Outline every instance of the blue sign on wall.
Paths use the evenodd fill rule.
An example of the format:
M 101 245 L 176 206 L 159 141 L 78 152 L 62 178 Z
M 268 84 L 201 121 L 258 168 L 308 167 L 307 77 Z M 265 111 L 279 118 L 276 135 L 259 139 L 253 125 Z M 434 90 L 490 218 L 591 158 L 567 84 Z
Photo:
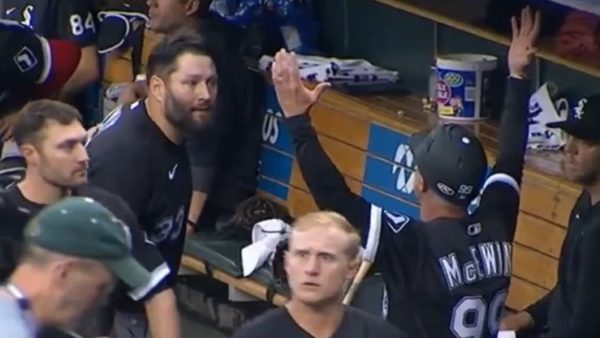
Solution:
M 408 141 L 409 137 L 396 131 L 375 124 L 371 124 L 369 137 L 368 148 L 369 155 L 367 157 L 364 177 L 363 179 L 364 183 L 378 189 L 407 201 L 418 203 L 417 199 L 414 193 L 415 169 L 415 164 L 414 157 L 408 146 Z
M 285 202 L 288 198 L 289 188 L 286 186 L 261 175 L 258 179 L 258 186 L 257 184 L 258 189 L 268 193 L 281 199 Z
M 414 190 L 415 172 L 407 168 L 367 156 L 365 172 L 363 182 L 369 185 L 405 200 L 410 201 L 414 203 L 418 203 Z
M 283 120 L 283 114 L 272 86 L 268 85 L 265 91 L 266 95 L 265 101 L 266 105 L 266 110 L 263 118 L 262 135 L 262 139 L 263 143 L 268 144 L 278 149 L 290 154 L 294 153 L 291 136 L 287 127 Z
M 371 124 L 369 133 L 368 152 L 369 153 L 396 163 L 400 165 L 414 170 L 414 157 L 408 146 L 409 136 L 403 134 L 391 129 L 375 124 Z

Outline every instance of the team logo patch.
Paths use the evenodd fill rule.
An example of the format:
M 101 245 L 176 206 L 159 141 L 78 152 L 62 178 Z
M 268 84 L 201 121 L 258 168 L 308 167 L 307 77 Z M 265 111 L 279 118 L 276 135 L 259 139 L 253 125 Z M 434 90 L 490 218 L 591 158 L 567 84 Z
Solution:
M 453 196 L 455 193 L 454 189 L 453 189 L 447 185 L 441 182 L 438 182 L 437 185 L 436 185 L 439 191 L 448 196 Z
M 587 104 L 587 99 L 581 99 L 578 103 L 577 107 L 575 107 L 574 112 L 574 117 L 579 120 L 583 117 L 584 113 L 584 109 L 586 104 Z
M 30 70 L 35 67 L 39 63 L 32 51 L 27 47 L 23 47 L 13 58 L 14 62 L 22 73 L 24 73 Z
M 394 214 L 387 212 L 389 211 L 384 211 L 385 214 L 387 219 L 386 223 L 391 230 L 395 233 L 397 234 L 398 233 L 410 222 L 410 218 L 404 215 L 398 214 Z

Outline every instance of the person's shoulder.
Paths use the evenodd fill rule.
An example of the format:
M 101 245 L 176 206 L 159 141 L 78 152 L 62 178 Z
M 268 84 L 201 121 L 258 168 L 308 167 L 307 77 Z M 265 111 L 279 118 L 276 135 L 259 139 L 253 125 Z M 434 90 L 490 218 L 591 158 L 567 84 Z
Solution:
M 82 197 L 88 197 L 93 199 L 104 205 L 104 203 L 109 204 L 114 203 L 118 203 L 122 202 L 122 199 L 116 195 L 106 190 L 96 186 L 89 185 L 85 185 L 77 188 L 77 194 Z
M 369 337 L 388 338 L 406 338 L 407 336 L 397 328 L 383 318 L 354 307 L 348 306 L 346 308 L 346 312 L 349 317 L 353 322 L 357 323 L 362 322 L 367 326 L 368 330 L 371 334 Z
M 276 308 L 267 311 L 242 325 L 236 332 L 233 337 L 238 338 L 265 336 L 269 333 L 272 333 L 275 328 L 283 323 L 286 315 L 285 309 L 281 308 Z
M 389 228 L 393 232 L 397 234 L 404 230 L 408 226 L 412 226 L 421 223 L 421 221 L 403 213 L 381 209 L 381 222 Z M 378 210 L 373 210 L 380 207 L 373 206 L 371 212 L 375 212 Z
M 33 337 L 33 335 L 24 324 L 21 311 L 16 304 L 13 299 L 3 296 L 0 299 L 0 326 L 2 329 L 2 337 L 21 338 L 28 338 Z
M 123 208 L 127 208 L 127 204 L 122 198 L 117 195 L 99 187 L 94 186 L 90 185 L 85 185 L 77 189 L 77 192 L 79 196 L 92 198 L 115 214 L 118 210 L 120 212 Z
M 90 140 L 89 147 L 93 148 L 99 144 L 115 144 L 126 147 L 135 147 L 139 144 L 143 144 L 143 142 L 133 142 L 141 137 L 145 129 L 144 127 L 147 117 L 145 104 L 141 101 L 137 101 L 131 104 L 119 105 L 104 118 L 97 127 L 98 129 L 94 137 Z

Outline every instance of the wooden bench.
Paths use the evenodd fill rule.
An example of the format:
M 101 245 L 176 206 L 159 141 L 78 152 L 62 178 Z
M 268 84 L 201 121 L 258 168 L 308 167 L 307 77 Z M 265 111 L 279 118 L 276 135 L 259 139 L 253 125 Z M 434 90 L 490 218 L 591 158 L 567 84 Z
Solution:
M 411 134 L 426 128 L 436 121 L 435 115 L 422 113 L 420 99 L 412 96 L 405 97 L 383 96 L 352 97 L 333 90 L 327 90 L 311 111 L 312 120 L 323 146 L 344 175 L 351 189 L 376 204 L 414 216 L 418 216 L 418 206 L 411 184 L 411 175 L 414 171 L 414 163 L 405 150 L 407 137 Z M 560 154 L 552 153 L 543 155 L 529 155 L 523 180 L 520 212 L 513 254 L 513 275 L 507 305 L 513 309 L 520 309 L 536 300 L 552 288 L 556 281 L 557 261 L 568 221 L 569 213 L 579 193 L 580 188 L 560 177 L 559 162 Z M 260 193 L 286 204 L 295 216 L 317 209 L 295 161 L 289 133 L 281 119 L 281 113 L 273 92 L 268 90 L 266 94 L 267 112 L 264 117 L 259 186 Z M 491 165 L 497 148 L 497 123 L 482 123 L 474 127 L 485 146 Z M 127 56 L 110 62 L 106 70 L 105 79 L 111 82 L 130 81 L 133 77 Z M 251 294 L 263 292 L 249 290 L 261 286 L 223 276 L 219 280 L 242 289 L 247 288 Z M 203 273 L 201 260 L 185 256 L 183 265 Z M 150 32 L 146 36 L 145 53 L 160 38 Z

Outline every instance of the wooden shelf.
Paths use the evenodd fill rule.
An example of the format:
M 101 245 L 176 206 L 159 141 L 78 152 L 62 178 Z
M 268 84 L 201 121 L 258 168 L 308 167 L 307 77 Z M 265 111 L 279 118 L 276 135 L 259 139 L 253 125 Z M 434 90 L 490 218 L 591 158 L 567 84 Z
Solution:
M 506 46 L 510 46 L 510 39 L 509 37 L 477 24 L 473 23 L 473 18 L 465 16 L 468 14 L 463 10 L 467 2 L 460 0 L 373 0 L 373 1 L 407 12 L 482 38 Z M 539 50 L 536 56 L 549 61 L 592 76 L 600 77 L 600 62 L 593 64 L 584 63 L 559 56 L 552 51 L 553 39 L 542 39 L 538 46 Z

